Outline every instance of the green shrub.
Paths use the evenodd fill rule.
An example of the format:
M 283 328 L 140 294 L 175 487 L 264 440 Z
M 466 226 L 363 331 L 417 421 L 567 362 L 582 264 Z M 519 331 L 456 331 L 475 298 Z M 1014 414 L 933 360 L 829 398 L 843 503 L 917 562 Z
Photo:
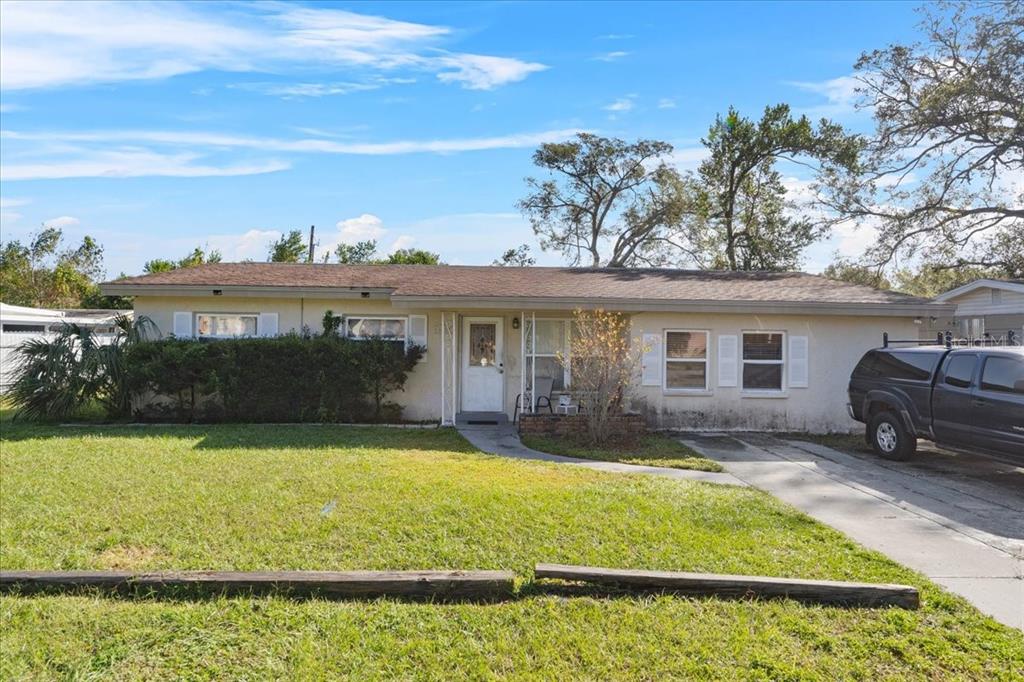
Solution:
M 293 334 L 274 338 L 243 338 L 212 341 L 172 338 L 133 346 L 128 361 L 134 389 L 148 403 L 139 416 L 146 418 L 167 418 L 180 421 L 283 422 L 316 422 L 390 421 L 400 418 L 401 408 L 385 400 L 389 394 L 403 389 L 409 373 L 421 357 L 424 349 L 382 339 L 350 340 L 331 334 L 312 337 Z

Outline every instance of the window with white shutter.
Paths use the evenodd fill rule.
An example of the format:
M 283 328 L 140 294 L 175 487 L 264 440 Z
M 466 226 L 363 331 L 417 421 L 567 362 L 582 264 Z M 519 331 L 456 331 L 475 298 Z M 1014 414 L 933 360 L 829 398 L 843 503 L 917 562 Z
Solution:
M 259 315 L 257 328 L 260 336 L 267 337 L 273 337 L 278 335 L 278 324 L 279 318 L 278 313 L 260 313 Z
M 427 325 L 428 319 L 426 315 L 409 315 L 407 344 L 412 345 L 419 346 L 424 349 L 424 354 L 421 361 L 426 360 L 426 353 L 428 333 L 428 327 Z
M 708 341 L 709 333 L 705 331 L 677 330 L 666 330 L 664 342 L 664 360 L 665 364 L 664 389 L 671 392 L 708 391 Z

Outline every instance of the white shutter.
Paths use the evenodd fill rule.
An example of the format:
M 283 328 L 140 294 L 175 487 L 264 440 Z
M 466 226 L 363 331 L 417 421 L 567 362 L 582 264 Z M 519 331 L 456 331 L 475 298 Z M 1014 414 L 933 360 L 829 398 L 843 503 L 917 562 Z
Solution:
M 796 388 L 807 388 L 809 384 L 809 341 L 807 336 L 789 336 L 789 387 Z
M 408 320 L 408 344 L 413 345 L 420 346 L 426 349 L 428 332 L 426 315 L 409 315 Z
M 718 340 L 718 387 L 734 387 L 738 385 L 738 354 L 739 346 L 738 335 L 719 335 Z
M 257 335 L 264 337 L 272 337 L 278 335 L 278 313 L 260 313 L 258 321 Z
M 643 351 L 642 360 L 642 369 L 641 384 L 645 386 L 661 386 L 661 365 L 662 361 L 661 348 L 661 334 L 649 333 L 643 333 L 642 338 Z
M 187 338 L 192 336 L 192 312 L 173 312 L 173 335 L 180 338 Z

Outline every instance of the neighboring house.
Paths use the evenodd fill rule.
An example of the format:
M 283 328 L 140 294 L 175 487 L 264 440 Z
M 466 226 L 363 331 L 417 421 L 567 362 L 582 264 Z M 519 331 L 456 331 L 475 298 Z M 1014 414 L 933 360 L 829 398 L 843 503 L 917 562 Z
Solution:
M 645 414 L 650 424 L 660 427 L 849 430 L 857 425 L 846 415 L 846 388 L 851 370 L 866 350 L 881 345 L 883 331 L 898 339 L 916 337 L 921 319 L 952 313 L 952 306 L 808 274 L 634 269 L 536 268 L 456 266 L 221 263 L 117 280 L 100 286 L 105 295 L 134 295 L 136 313 L 149 316 L 165 334 L 211 338 L 241 335 L 269 336 L 308 329 L 319 333 L 325 311 L 344 316 L 342 332 L 354 337 L 384 334 L 428 347 L 398 400 L 409 419 L 451 422 L 464 413 L 501 413 L 512 417 L 517 394 L 528 393 L 534 376 L 553 377 L 556 392 L 572 387 L 571 372 L 561 367 L 557 355 L 567 349 L 574 308 L 600 308 L 628 313 L 636 340 L 644 349 L 641 378 L 631 407 Z
M 100 343 L 105 343 L 112 339 L 114 320 L 118 314 L 132 315 L 131 311 L 117 310 L 63 310 L 45 309 L 17 306 L 0 303 L 0 393 L 5 392 L 11 381 L 17 359 L 15 354 L 16 348 L 28 339 L 50 339 L 63 324 L 76 324 L 91 329 L 95 332 Z
M 932 321 L 928 329 L 932 334 L 949 331 L 956 337 L 972 340 L 987 337 L 999 339 L 1008 337 L 1008 331 L 1013 331 L 1019 344 L 1024 337 L 1024 280 L 1004 280 L 980 279 L 944 293 L 936 297 L 935 301 L 956 306 L 953 315 Z

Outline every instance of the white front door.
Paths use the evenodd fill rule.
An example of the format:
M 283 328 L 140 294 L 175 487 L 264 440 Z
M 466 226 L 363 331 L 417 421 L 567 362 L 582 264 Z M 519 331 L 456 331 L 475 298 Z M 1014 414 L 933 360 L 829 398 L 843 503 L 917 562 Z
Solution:
M 503 343 L 503 318 L 479 317 L 468 317 L 463 319 L 462 356 L 462 410 L 469 412 L 499 412 L 504 410 L 504 366 Z

